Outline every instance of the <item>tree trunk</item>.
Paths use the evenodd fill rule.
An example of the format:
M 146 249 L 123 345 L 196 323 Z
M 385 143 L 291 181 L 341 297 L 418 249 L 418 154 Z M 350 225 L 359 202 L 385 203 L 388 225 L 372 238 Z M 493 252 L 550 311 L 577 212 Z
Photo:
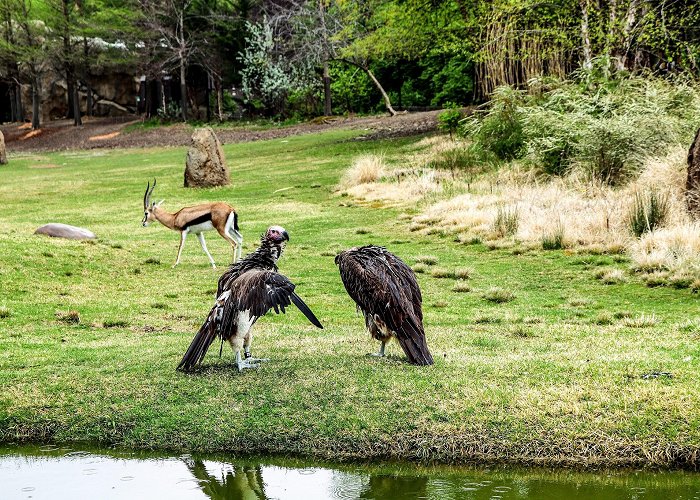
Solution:
M 583 68 L 589 71 L 592 67 L 592 55 L 590 38 L 589 27 L 589 20 L 588 16 L 589 12 L 590 0 L 580 0 L 580 4 L 582 16 L 581 23 L 581 35 L 583 47 Z
M 182 115 L 183 121 L 187 121 L 187 96 L 186 73 L 185 61 L 183 57 L 180 58 L 180 83 L 181 99 L 181 103 Z
M 91 117 L 93 116 L 93 94 L 91 86 L 89 82 L 89 80 L 86 84 L 87 91 L 86 98 L 86 116 Z
M 16 122 L 20 121 L 18 118 L 18 112 L 17 105 L 15 97 L 16 90 L 14 86 L 11 86 L 9 91 L 10 95 L 10 106 L 11 122 Z
M 391 116 L 395 116 L 397 113 L 393 108 L 391 104 L 390 98 L 372 72 L 368 67 L 364 67 L 360 66 L 366 73 L 374 83 L 375 85 L 382 95 L 385 102 L 386 107 Z
M 25 117 L 24 112 L 22 100 L 22 88 L 20 84 L 16 82 L 15 87 L 15 95 L 17 114 L 17 121 L 24 121 Z
M 223 121 L 223 98 L 224 100 L 223 86 L 220 78 L 218 76 L 216 82 L 217 90 L 216 88 L 217 94 L 217 109 L 218 117 L 219 121 Z
M 66 118 L 69 119 L 74 118 L 74 84 L 72 74 L 69 70 L 66 74 L 67 94 L 67 107 Z
M 73 87 L 73 106 L 74 126 L 82 126 L 82 122 L 80 106 L 79 87 L 78 82 L 74 82 Z
M 40 77 L 39 75 L 35 75 L 32 82 L 32 129 L 37 131 L 40 127 L 41 119 L 40 115 L 41 109 L 41 96 Z
M 694 140 L 690 147 L 687 159 L 688 168 L 687 169 L 687 177 L 685 194 L 687 207 L 688 212 L 695 218 L 700 218 L 700 128 L 697 132 Z
M 331 84 L 329 70 L 329 65 L 327 60 L 323 62 L 323 77 L 324 99 L 324 116 L 331 116 L 332 112 L 331 89 Z

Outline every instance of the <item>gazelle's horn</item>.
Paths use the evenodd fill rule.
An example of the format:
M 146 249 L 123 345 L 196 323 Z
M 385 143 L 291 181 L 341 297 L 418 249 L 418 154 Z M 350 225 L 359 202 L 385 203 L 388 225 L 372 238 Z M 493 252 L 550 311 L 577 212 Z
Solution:
M 151 196 L 156 186 L 156 180 L 154 177 L 154 182 L 152 188 L 149 181 L 144 199 L 144 209 L 145 209 L 149 206 Z M 149 190 L 150 187 L 150 192 Z
M 143 201 L 144 205 L 144 210 L 146 210 L 148 206 L 149 196 L 150 185 L 150 181 L 149 181 L 145 192 Z

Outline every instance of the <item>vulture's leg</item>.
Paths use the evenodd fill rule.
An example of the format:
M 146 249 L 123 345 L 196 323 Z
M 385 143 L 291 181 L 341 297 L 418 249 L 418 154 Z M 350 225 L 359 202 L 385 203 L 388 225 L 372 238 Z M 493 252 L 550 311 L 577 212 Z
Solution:
M 368 353 L 368 356 L 385 357 L 385 348 L 387 341 L 383 340 L 382 339 L 380 348 L 378 352 L 376 353 Z
M 243 346 L 244 341 L 243 337 L 239 335 L 235 335 L 229 339 L 229 341 L 235 353 L 236 359 L 235 363 L 239 373 L 245 369 L 258 368 L 259 364 L 255 362 L 252 358 L 248 359 L 242 359 L 241 354 L 241 349 Z
M 204 238 L 204 234 L 200 232 L 201 233 L 197 233 L 197 237 L 203 250 L 207 256 L 213 268 L 216 268 L 215 262 L 213 258 L 209 252 L 207 248 L 206 243 Z
M 253 362 L 265 362 L 269 361 L 269 358 L 252 358 L 251 350 L 252 336 L 252 327 L 248 332 L 244 338 L 243 346 L 244 348 L 244 356 L 246 361 Z

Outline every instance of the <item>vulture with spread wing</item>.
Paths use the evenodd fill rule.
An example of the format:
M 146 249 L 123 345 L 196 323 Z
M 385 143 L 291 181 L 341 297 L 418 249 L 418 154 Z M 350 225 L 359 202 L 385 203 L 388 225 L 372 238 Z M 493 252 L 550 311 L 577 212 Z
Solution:
M 194 338 L 178 367 L 178 370 L 190 371 L 201 362 L 210 346 L 217 336 L 230 343 L 235 353 L 237 370 L 259 367 L 258 362 L 268 360 L 251 358 L 251 330 L 254 323 L 271 309 L 278 313 L 284 313 L 286 307 L 293 303 L 317 328 L 324 328 L 310 309 L 295 292 L 295 285 L 286 277 L 278 273 L 277 261 L 280 257 L 289 238 L 288 234 L 282 227 L 272 226 L 261 237 L 261 242 L 258 249 L 232 265 L 219 279 L 216 302 L 205 321 Z M 244 349 L 245 360 L 241 358 L 241 348 Z
M 339 268 L 342 281 L 347 291 L 364 315 L 366 326 L 373 338 L 382 342 L 377 356 L 384 356 L 385 346 L 391 337 L 395 337 L 402 348 L 410 363 L 417 365 L 433 365 L 433 359 L 427 345 L 422 320 L 422 296 L 414 273 L 403 261 L 383 247 L 370 245 L 351 249 L 343 252 L 336 256 L 335 261 Z

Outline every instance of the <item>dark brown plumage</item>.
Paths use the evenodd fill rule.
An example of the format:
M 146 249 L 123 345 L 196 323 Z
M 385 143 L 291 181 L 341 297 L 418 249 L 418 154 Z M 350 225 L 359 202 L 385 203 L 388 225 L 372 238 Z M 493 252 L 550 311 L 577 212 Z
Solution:
M 286 313 L 285 309 L 292 304 L 296 305 L 312 324 L 323 329 L 319 321 L 305 303 L 295 292 L 295 285 L 285 276 L 278 273 L 277 262 L 289 237 L 285 230 L 278 226 L 272 226 L 261 238 L 261 244 L 257 250 L 231 266 L 219 279 L 216 302 L 205 321 L 194 338 L 179 365 L 178 370 L 188 371 L 200 364 L 209 348 L 217 336 L 230 343 L 236 355 L 236 364 L 239 370 L 257 367 L 254 361 L 266 361 L 266 359 L 254 359 L 250 357 L 251 329 L 257 320 L 271 309 L 278 313 Z M 240 351 L 243 347 L 245 351 L 245 360 L 241 359 Z
M 403 261 L 383 247 L 370 245 L 351 249 L 343 252 L 336 256 L 335 261 L 339 268 L 342 281 L 348 293 L 363 313 L 368 330 L 374 338 L 381 341 L 382 345 L 378 355 L 383 356 L 385 343 L 393 336 L 397 339 L 410 363 L 418 365 L 433 365 L 433 359 L 426 342 L 422 320 L 422 298 L 419 286 L 414 273 Z

